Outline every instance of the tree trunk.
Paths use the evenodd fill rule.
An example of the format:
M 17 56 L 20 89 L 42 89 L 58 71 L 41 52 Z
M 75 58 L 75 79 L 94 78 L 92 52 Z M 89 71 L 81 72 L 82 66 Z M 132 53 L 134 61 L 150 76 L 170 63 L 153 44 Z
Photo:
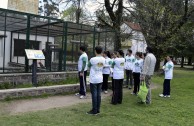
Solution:
M 191 67 L 192 63 L 192 57 L 189 57 L 188 60 L 188 65 L 190 65 Z
M 182 55 L 181 60 L 181 68 L 183 68 L 184 64 L 184 57 Z
M 115 37 L 114 50 L 116 51 L 120 49 L 121 49 L 121 38 L 120 29 L 117 29 L 115 33 Z

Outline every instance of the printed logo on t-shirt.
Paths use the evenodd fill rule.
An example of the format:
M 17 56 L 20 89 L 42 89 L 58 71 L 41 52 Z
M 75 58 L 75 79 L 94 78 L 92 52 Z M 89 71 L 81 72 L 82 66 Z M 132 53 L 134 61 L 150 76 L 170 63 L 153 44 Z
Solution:
M 131 59 L 127 59 L 127 62 L 131 62 Z
M 169 64 L 168 67 L 169 69 L 172 68 L 172 65 Z
M 99 67 L 103 67 L 103 64 L 104 63 L 100 62 L 96 65 Z
M 139 63 L 135 63 L 135 66 L 139 66 Z
M 120 63 L 120 66 L 124 66 L 124 63 Z

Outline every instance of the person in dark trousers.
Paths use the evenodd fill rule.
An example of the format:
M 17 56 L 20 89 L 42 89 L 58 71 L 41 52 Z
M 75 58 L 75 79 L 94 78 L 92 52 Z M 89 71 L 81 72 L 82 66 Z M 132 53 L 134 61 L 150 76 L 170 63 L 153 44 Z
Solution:
M 140 52 L 136 52 L 136 56 L 135 54 L 136 59 L 134 63 L 133 71 L 134 85 L 134 89 L 132 93 L 131 94 L 137 95 L 138 91 L 139 93 L 140 81 L 140 74 L 142 71 L 143 63 L 143 59 L 141 59 L 142 54 Z
M 170 97 L 170 81 L 172 80 L 173 76 L 173 71 L 174 65 L 172 61 L 172 56 L 167 56 L 166 58 L 167 62 L 166 63 L 163 67 L 164 73 L 165 73 L 165 77 L 163 85 L 163 93 L 158 95 L 161 97 Z
M 102 51 L 102 47 L 98 46 L 96 48 L 95 46 L 95 51 L 96 57 L 91 58 L 89 62 L 88 66 L 90 69 L 90 73 L 89 77 L 90 83 L 90 89 L 92 97 L 92 108 L 91 110 L 87 112 L 87 114 L 96 115 L 100 113 L 101 97 L 101 88 L 103 80 L 103 76 L 102 74 L 103 68 L 105 64 L 105 58 L 101 56 Z
M 133 67 L 135 60 L 135 58 L 132 54 L 132 50 L 128 49 L 127 54 L 127 56 L 125 58 L 125 63 L 126 77 L 126 87 L 129 87 L 127 88 L 132 89 L 133 87 L 133 72 L 132 74 Z M 130 78 L 130 82 L 129 84 L 129 80 Z
M 87 82 L 86 84 L 87 69 L 88 61 L 88 57 L 85 51 L 86 51 L 86 50 L 85 46 L 80 46 L 80 50 L 81 56 L 79 57 L 78 64 L 78 73 L 80 85 L 80 89 L 79 93 L 76 93 L 76 96 L 79 96 L 81 100 L 82 99 L 85 98 L 86 94 L 86 88 Z
M 105 94 L 109 93 L 108 92 L 108 79 L 110 75 L 111 71 L 112 60 L 109 58 L 111 58 L 110 53 L 109 51 L 104 51 L 103 56 L 105 59 L 105 65 L 103 69 L 103 78 L 102 91 L 104 91 Z
M 123 58 L 124 54 L 122 50 L 120 50 L 117 52 L 117 56 L 119 57 L 115 58 L 115 59 L 112 65 L 113 67 L 113 72 L 114 86 L 112 99 L 111 103 L 114 105 L 123 103 L 122 102 L 123 94 L 122 87 L 123 85 L 124 73 L 125 59 Z
M 110 76 L 112 79 L 112 92 L 114 88 L 114 84 L 113 73 L 113 68 L 112 67 L 110 68 L 111 72 Z M 117 56 L 117 52 L 116 51 L 112 53 L 111 56 L 112 64 L 114 61 L 114 60 Z

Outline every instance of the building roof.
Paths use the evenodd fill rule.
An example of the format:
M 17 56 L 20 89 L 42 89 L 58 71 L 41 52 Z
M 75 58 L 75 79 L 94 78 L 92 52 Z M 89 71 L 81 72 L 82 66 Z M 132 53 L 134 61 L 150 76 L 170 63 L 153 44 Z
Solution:
M 139 24 L 125 21 L 124 23 L 128 25 L 132 30 L 141 31 L 141 28 Z

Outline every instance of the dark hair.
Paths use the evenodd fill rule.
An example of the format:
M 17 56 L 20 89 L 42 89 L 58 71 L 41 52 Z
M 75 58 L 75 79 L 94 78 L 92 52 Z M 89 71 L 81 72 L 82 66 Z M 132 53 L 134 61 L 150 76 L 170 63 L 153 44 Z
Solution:
M 96 45 L 95 50 L 97 54 L 101 54 L 102 52 L 102 47 L 101 46 L 97 46 Z
M 153 53 L 153 51 L 151 47 L 147 47 L 146 49 L 148 53 Z
M 110 59 L 111 57 L 110 52 L 108 51 L 104 51 L 104 55 L 105 53 Z
M 86 51 L 86 47 L 84 46 L 80 46 L 80 51 L 81 49 L 84 53 Z
M 118 50 L 118 52 L 123 58 L 124 56 L 123 50 Z
M 172 61 L 173 57 L 174 56 L 169 56 Z
M 132 53 L 132 50 L 130 49 L 127 50 L 129 51 L 127 52 Z
M 141 52 L 136 52 L 136 55 L 141 58 L 142 54 Z

